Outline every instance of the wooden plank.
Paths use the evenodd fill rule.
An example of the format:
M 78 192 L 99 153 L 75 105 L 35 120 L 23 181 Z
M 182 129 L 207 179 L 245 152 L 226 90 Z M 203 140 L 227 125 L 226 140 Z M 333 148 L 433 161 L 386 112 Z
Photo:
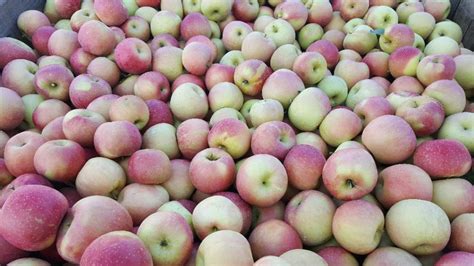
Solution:
M 470 0 L 461 0 L 457 9 L 453 17 L 453 21 L 459 24 L 463 32 L 463 43 L 465 47 L 471 50 L 474 50 L 474 36 L 472 27 L 474 23 L 474 18 L 471 16 L 474 12 L 474 1 Z
M 17 18 L 22 12 L 26 10 L 35 9 L 40 10 L 44 6 L 45 0 L 23 0 L 19 1 L 11 0 L 0 0 L 0 37 L 10 36 L 13 37 L 20 37 L 20 33 L 18 29 L 16 24 Z
M 457 10 L 461 1 L 462 0 L 451 0 L 450 3 L 451 1 L 451 6 L 450 15 L 447 17 L 451 18 L 453 17 Z

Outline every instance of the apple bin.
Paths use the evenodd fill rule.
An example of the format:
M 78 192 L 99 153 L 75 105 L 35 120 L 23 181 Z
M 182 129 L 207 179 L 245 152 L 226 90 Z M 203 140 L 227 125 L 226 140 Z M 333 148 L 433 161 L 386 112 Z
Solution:
M 0 0 L 0 265 L 240 265 L 435 265 L 474 266 L 474 0 L 65 0 Z

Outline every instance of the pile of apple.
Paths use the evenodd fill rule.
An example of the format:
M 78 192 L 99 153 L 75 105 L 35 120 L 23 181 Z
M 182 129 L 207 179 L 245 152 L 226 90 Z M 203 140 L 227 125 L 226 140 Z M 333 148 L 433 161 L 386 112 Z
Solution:
M 254 265 L 433 265 L 466 266 L 474 264 L 474 189 L 468 178 L 473 174 L 474 134 L 474 103 L 467 100 L 474 95 L 474 53 L 462 47 L 462 29 L 447 18 L 452 4 L 447 0 L 108 0 L 47 0 L 43 12 L 28 9 L 16 20 L 24 41 L 6 37 L 0 38 L 0 265 L 45 265 L 66 263 L 86 265 L 207 265 L 211 266 Z

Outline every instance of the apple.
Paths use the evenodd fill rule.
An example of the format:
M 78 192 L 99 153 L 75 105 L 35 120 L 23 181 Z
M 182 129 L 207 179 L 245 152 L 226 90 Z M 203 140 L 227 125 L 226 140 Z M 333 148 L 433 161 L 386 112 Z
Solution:
M 210 0 L 201 0 L 201 12 L 210 20 L 218 22 L 222 21 L 228 17 L 231 13 L 233 4 L 233 1 L 229 0 L 220 1 Z
M 330 110 L 331 108 L 331 104 L 329 99 L 327 95 L 321 90 L 315 87 L 311 87 L 304 90 L 294 98 L 289 107 L 288 112 L 289 118 L 294 126 L 301 130 L 307 131 L 311 131 L 317 128 L 323 119 Z
M 294 72 L 290 70 L 285 69 L 281 69 L 274 72 L 266 79 L 262 89 L 262 93 L 263 99 L 271 99 L 278 100 L 282 105 L 285 109 L 289 107 L 291 102 L 295 99 L 299 92 L 304 90 L 305 86 L 301 78 Z
M 448 245 L 451 250 L 456 250 L 468 252 L 473 252 L 474 248 L 472 240 L 472 237 L 474 233 L 472 229 L 474 222 L 474 213 L 465 213 L 456 217 L 451 224 L 451 234 L 450 241 Z
M 289 125 L 283 122 L 277 121 L 272 121 L 261 124 L 257 127 L 255 131 L 252 135 L 251 147 L 254 154 L 267 154 L 272 155 L 279 159 L 284 159 L 286 155 L 289 151 L 296 143 L 296 139 L 294 131 Z
M 124 72 L 131 74 L 141 74 L 145 72 L 151 68 L 152 60 L 152 56 L 151 51 L 148 45 L 143 41 L 137 38 L 128 38 L 120 42 L 116 47 L 114 51 L 115 60 L 119 68 Z
M 416 75 L 419 80 L 423 85 L 427 86 L 438 80 L 442 80 L 445 79 L 450 80 L 454 79 L 456 71 L 456 64 L 452 57 L 447 55 L 431 55 L 423 58 L 418 65 L 416 71 Z
M 240 232 L 243 226 L 243 217 L 239 207 L 229 199 L 223 196 L 216 195 L 207 198 L 198 203 L 192 214 L 192 222 L 197 235 L 201 239 L 203 239 L 210 234 L 216 231 L 223 230 L 230 230 Z
M 308 15 L 308 22 L 318 24 L 324 27 L 331 21 L 333 12 L 333 8 L 330 1 L 326 0 L 318 0 L 316 1 L 307 1 L 306 4 L 307 5 L 309 14 Z
M 400 117 L 392 115 L 383 115 L 372 120 L 364 129 L 362 133 L 362 142 L 373 155 L 377 161 L 386 164 L 392 164 L 402 162 L 412 155 L 416 147 L 416 135 L 408 123 Z
M 83 49 L 81 48 L 77 48 L 72 54 L 69 60 L 70 66 L 71 64 L 71 69 L 75 75 L 84 74 L 88 71 L 87 70 L 88 66 L 92 60 L 93 60 L 97 57 L 87 52 Z
M 277 158 L 267 154 L 260 154 L 247 158 L 240 167 L 237 173 L 236 184 L 237 190 L 240 196 L 248 203 L 260 207 L 268 207 L 279 201 L 283 196 L 287 186 L 288 178 L 283 164 L 277 160 Z M 265 171 L 269 169 L 273 169 L 271 175 L 267 175 Z
M 473 65 L 474 55 L 460 55 L 454 58 L 454 59 L 456 66 L 455 78 L 456 80 L 466 92 L 467 95 L 473 95 L 474 93 L 474 80 L 471 75 Z M 4 72 L 5 74 L 5 69 Z
M 279 47 L 275 50 L 271 56 L 270 63 L 272 70 L 276 71 L 280 69 L 287 69 L 291 70 L 296 59 L 301 53 L 300 49 L 294 45 L 292 44 L 286 44 Z
M 166 123 L 159 123 L 147 129 L 143 135 L 143 148 L 148 149 L 155 149 L 164 152 L 170 159 L 174 159 L 180 156 L 176 134 L 176 129 L 173 125 Z
M 47 141 L 43 136 L 38 133 L 26 131 L 17 134 L 9 139 L 6 143 L 4 150 L 4 157 L 5 163 L 9 172 L 14 176 L 19 176 L 23 174 L 32 173 L 36 172 L 34 165 L 34 156 L 39 147 Z
M 185 83 L 192 83 L 202 88 L 206 88 L 205 82 L 203 81 L 202 77 L 197 76 L 192 74 L 184 73 L 186 74 L 182 74 L 175 79 L 177 80 L 174 80 L 171 87 L 173 93 L 176 89 L 176 88 Z
M 430 13 L 421 11 L 412 13 L 412 14 L 407 17 L 406 23 L 416 34 L 420 35 L 423 39 L 427 39 L 429 36 L 433 31 L 435 27 L 435 23 L 436 23 L 435 19 Z
M 439 132 L 438 137 L 444 139 L 454 139 L 459 141 L 465 145 L 467 149 L 471 152 L 474 150 L 474 144 L 471 137 L 472 133 L 472 127 L 468 126 L 473 122 L 471 122 L 474 118 L 474 113 L 470 112 L 462 112 L 460 113 L 454 114 L 447 117 L 442 126 Z
M 366 15 L 367 25 L 374 29 L 384 29 L 392 25 L 397 24 L 399 20 L 397 12 L 391 7 L 382 5 L 378 5 L 380 6 L 375 6 L 372 8 L 370 10 Z
M 2 188 L 10 183 L 11 183 L 14 178 L 8 171 L 7 166 L 6 168 L 5 160 L 2 158 L 0 158 L 0 185 Z
M 34 156 L 34 165 L 37 173 L 51 180 L 66 183 L 73 182 L 80 170 L 86 162 L 86 155 L 84 149 L 76 142 L 68 140 L 53 140 L 45 143 L 39 147 Z
M 165 203 L 159 207 L 158 211 L 163 211 L 174 212 L 182 216 L 191 227 L 194 233 L 194 230 L 192 222 L 192 212 L 197 204 L 192 201 L 188 200 L 183 200 L 185 201 L 170 201 Z
M 326 40 L 330 42 L 336 46 L 336 48 L 341 49 L 343 48 L 343 41 L 345 37 L 346 34 L 341 30 L 343 29 L 336 29 L 332 30 L 329 30 L 324 33 L 321 39 L 324 40 Z
M 362 121 L 357 114 L 349 110 L 340 108 L 330 111 L 325 117 L 322 121 L 319 127 L 320 134 L 324 141 L 328 144 L 334 147 L 338 146 L 342 143 L 350 140 L 356 137 L 362 130 Z M 345 125 L 344 128 L 340 128 L 336 125 Z
M 341 78 L 337 76 L 325 76 L 317 85 L 317 87 L 324 91 L 329 98 L 329 99 L 331 106 L 336 106 L 341 104 L 345 102 L 348 93 L 348 89 L 346 84 L 344 80 Z
M 242 107 L 243 103 L 243 95 L 237 86 L 230 82 L 221 82 L 212 87 L 209 92 L 208 97 L 210 108 L 214 112 L 222 108 L 232 108 L 238 110 Z
M 264 32 L 267 25 L 276 20 L 273 16 L 273 9 L 271 9 L 268 11 L 272 13 L 271 14 L 259 16 L 255 19 L 254 23 L 253 30 L 261 32 Z
M 284 266 L 288 266 L 292 265 L 290 264 L 285 260 L 282 258 L 277 256 L 267 255 L 257 260 L 253 265 L 256 266 L 269 266 L 273 265 Z
M 128 162 L 128 177 L 133 181 L 141 184 L 156 185 L 166 182 L 170 178 L 171 174 L 171 164 L 169 159 L 164 152 L 159 150 L 149 149 L 143 149 L 145 150 L 140 150 L 133 153 Z
M 35 109 L 32 115 L 33 123 L 37 129 L 41 130 L 52 121 L 58 117 L 66 115 L 70 111 L 70 107 L 65 103 L 61 101 L 54 99 L 50 99 L 41 102 Z
M 233 83 L 234 79 L 234 75 L 235 69 L 233 66 L 230 66 L 222 64 L 214 64 L 210 66 L 205 75 L 205 87 L 209 90 L 219 83 L 224 82 L 229 82 Z
M 96 76 L 103 79 L 108 82 L 111 87 L 115 86 L 119 83 L 120 77 L 120 70 L 115 62 L 105 57 L 97 57 L 91 61 L 87 67 L 86 73 Z
M 205 193 L 212 194 L 218 192 L 227 190 L 234 182 L 236 173 L 234 161 L 230 155 L 224 151 L 216 148 L 208 148 L 195 155 L 191 162 L 189 169 L 189 176 L 192 183 L 197 189 Z M 212 184 L 212 186 L 208 185 Z
M 447 21 L 443 21 L 436 23 L 436 24 L 428 39 L 430 41 L 431 41 L 436 38 L 446 36 L 451 38 L 456 41 L 456 42 L 461 43 L 462 39 L 462 30 L 460 26 L 456 23 L 452 21 L 446 20 Z
M 14 91 L 21 96 L 34 93 L 35 91 L 34 81 L 34 77 L 39 67 L 34 63 L 30 61 L 23 59 L 14 59 L 4 67 L 2 74 L 2 85 L 1 85 Z
M 164 75 L 159 72 L 153 71 L 144 73 L 139 76 L 134 85 L 133 91 L 136 96 L 138 96 L 144 100 L 150 100 L 155 99 L 164 101 L 168 100 L 171 93 L 170 89 L 170 85 L 168 81 Z
M 391 53 L 401 47 L 408 46 L 413 46 L 415 39 L 415 33 L 411 28 L 406 25 L 402 24 L 395 24 L 386 28 L 383 35 L 379 38 L 379 45 L 384 52 Z
M 296 39 L 296 35 L 295 30 L 291 24 L 285 20 L 280 18 L 277 19 L 271 22 L 265 27 L 264 32 L 267 36 L 273 40 L 277 47 L 280 47 L 281 45 L 293 43 Z
M 226 264 L 233 265 L 252 266 L 254 261 L 249 243 L 246 238 L 239 233 L 229 230 L 221 230 L 208 235 L 199 245 L 196 257 L 196 265 L 204 265 L 204 263 L 212 265 L 221 265 Z M 227 253 L 224 259 L 221 254 Z M 227 251 L 232 250 L 232 253 Z
M 369 6 L 369 0 L 356 1 L 354 0 L 341 0 L 340 6 L 339 10 L 342 18 L 347 21 L 354 18 L 361 18 L 365 15 L 368 10 Z
M 414 13 L 417 12 L 422 12 L 425 10 L 423 5 L 424 4 L 418 1 L 406 1 L 402 3 L 401 3 L 397 6 L 396 10 L 398 17 L 399 22 L 402 23 L 406 23 L 409 16 Z
M 94 135 L 94 147 L 98 154 L 104 157 L 113 159 L 124 156 L 130 156 L 136 151 L 140 149 L 142 142 L 142 138 L 138 129 L 135 125 L 127 121 L 116 121 L 112 122 L 107 122 L 100 125 L 97 129 Z M 128 140 L 117 144 L 116 141 L 118 139 Z
M 387 77 L 390 72 L 389 71 L 389 54 L 386 53 L 381 51 L 374 51 L 368 53 L 363 57 L 362 62 L 366 63 L 369 68 L 371 76 Z
M 111 105 L 109 110 L 109 114 L 111 121 L 128 121 L 132 123 L 139 129 L 143 129 L 147 124 L 149 120 L 149 111 L 145 101 L 138 97 L 133 95 L 127 95 L 119 98 L 114 101 Z
M 111 105 L 114 101 L 120 97 L 120 96 L 113 94 L 106 94 L 95 99 L 87 106 L 87 110 L 89 110 L 95 112 L 99 114 L 108 121 L 110 121 L 109 110 Z
M 297 231 L 284 221 L 277 220 L 273 219 L 260 224 L 253 230 L 249 237 L 249 241 L 252 251 L 253 256 L 256 260 L 269 255 L 279 256 L 288 251 L 295 249 L 302 249 L 302 243 Z
M 73 73 L 67 68 L 63 66 L 55 64 L 42 67 L 38 70 L 33 81 L 35 85 L 36 92 L 46 98 L 56 99 L 64 101 L 69 99 L 69 89 L 70 85 L 74 78 Z
M 104 80 L 98 77 L 88 74 L 82 74 L 75 77 L 72 81 L 69 87 L 69 97 L 71 101 L 76 108 L 85 108 L 94 100 L 99 97 L 104 95 L 111 94 L 112 92 L 110 85 Z
M 122 24 L 121 28 L 124 32 L 126 37 L 130 38 L 132 37 L 140 39 L 144 41 L 147 41 L 150 37 L 150 29 L 149 22 L 143 18 L 138 16 L 132 16 L 128 18 L 126 22 Z
M 261 32 L 255 31 L 246 35 L 242 42 L 241 49 L 243 55 L 245 60 L 256 59 L 260 60 L 264 62 L 268 62 L 272 56 L 277 47 L 273 40 L 267 35 Z
M 160 48 L 167 46 L 179 47 L 179 44 L 175 37 L 170 34 L 166 33 L 155 35 L 148 43 L 153 54 Z
M 104 196 L 89 196 L 80 200 L 70 208 L 59 229 L 56 244 L 57 249 L 62 258 L 70 262 L 79 263 L 82 256 L 87 247 L 97 238 L 107 233 L 115 231 L 124 230 L 128 231 L 132 230 L 132 220 L 127 210 L 114 200 Z M 97 221 L 101 221 L 99 224 Z
M 341 60 L 336 66 L 334 71 L 334 75 L 339 77 L 343 79 L 346 83 L 348 88 L 351 88 L 358 82 L 365 79 L 368 79 L 370 75 L 369 67 L 365 63 L 361 62 L 357 62 L 349 60 Z
M 7 133 L 1 130 L 0 131 L 0 158 L 4 158 L 4 153 L 6 144 L 10 138 L 7 134 Z
M 176 89 L 171 96 L 170 105 L 171 110 L 174 116 L 183 121 L 192 118 L 204 118 L 208 111 L 209 106 L 208 105 L 207 96 L 202 88 L 197 85 L 190 83 L 185 83 L 176 88 Z
M 181 1 L 165 0 L 161 0 L 160 2 L 160 6 L 161 10 L 164 10 L 172 12 L 176 14 L 181 18 L 182 18 L 184 14 L 183 6 Z
M 101 22 L 96 20 L 92 20 L 83 24 L 80 28 L 78 32 L 78 40 L 81 46 L 84 51 L 97 56 L 104 56 L 108 55 L 113 52 L 116 44 L 114 34 L 112 30 L 108 26 Z
M 354 266 L 359 265 L 357 261 L 354 256 L 343 248 L 334 246 L 335 247 L 329 246 L 317 251 L 318 255 L 319 255 L 330 265 L 343 265 Z
M 418 49 L 414 47 L 410 46 L 406 46 L 397 49 L 390 55 L 388 63 L 390 73 L 393 77 L 397 78 L 403 76 L 415 76 L 417 73 L 417 68 L 419 64 L 422 59 L 422 52 Z
M 246 23 L 241 21 L 232 21 L 223 28 L 222 35 L 222 40 L 226 49 L 230 51 L 233 50 L 241 50 L 242 43 L 245 37 L 252 32 L 252 28 Z
M 291 1 L 285 1 L 279 4 L 275 7 L 274 14 L 275 18 L 279 19 L 281 18 L 289 22 L 296 31 L 300 30 L 306 23 L 309 15 L 309 11 L 301 1 L 289 0 Z
M 469 263 L 474 259 L 474 257 L 472 253 L 460 251 L 454 251 L 446 253 L 437 260 L 435 265 L 437 266 L 450 265 L 458 265 L 456 264 L 463 265 Z
M 320 53 L 316 52 L 304 52 L 296 57 L 293 66 L 292 70 L 299 76 L 306 85 L 314 85 L 318 83 L 325 76 L 327 69 L 327 64 L 325 59 Z
M 84 7 L 74 12 L 70 18 L 70 25 L 72 30 L 76 32 L 78 32 L 82 25 L 89 21 L 94 20 L 100 20 L 97 16 L 93 7 Z
M 408 252 L 402 249 L 394 247 L 380 247 L 375 250 L 366 257 L 364 261 L 364 265 L 377 265 L 381 263 L 389 263 L 407 265 L 422 265 L 418 258 L 414 256 Z
M 389 101 L 385 98 L 380 96 L 370 97 L 365 99 L 361 101 L 355 106 L 353 111 L 357 114 L 362 121 L 364 126 L 368 124 L 373 120 L 378 117 L 385 115 L 393 115 L 395 112 L 394 108 L 391 105 Z
M 328 149 L 327 145 L 324 141 L 318 134 L 311 132 L 302 132 L 296 135 L 296 137 L 297 145 L 304 144 L 310 145 L 311 146 L 319 150 L 324 156 L 326 158 L 328 154 Z
M 25 117 L 25 105 L 23 102 L 21 97 L 14 91 L 10 89 L 4 87 L 0 87 L 0 100 L 1 104 L 0 109 L 1 113 L 3 114 L 0 119 L 0 130 L 11 130 L 19 126 L 22 122 Z
M 12 245 L 8 242 L 2 237 L 0 237 L 0 263 L 5 264 L 5 265 L 16 260 L 27 257 L 29 253 L 16 247 Z
M 363 79 L 365 80 L 358 81 L 350 90 L 347 97 L 346 102 L 347 107 L 354 109 L 357 104 L 362 101 L 371 97 L 386 97 L 386 92 L 384 88 L 380 86 L 377 82 L 371 79 Z
M 153 36 L 157 36 L 161 34 L 169 34 L 176 38 L 179 38 L 180 25 L 182 21 L 180 17 L 176 13 L 166 10 L 161 10 L 153 16 L 152 21 L 151 19 L 150 26 L 151 32 Z
M 444 120 L 445 113 L 443 107 L 439 102 L 432 98 L 428 96 L 418 96 L 407 100 L 398 107 L 396 111 L 396 115 L 401 117 L 408 122 L 414 131 L 417 136 L 427 136 L 437 132 L 442 125 Z
M 0 52 L 0 69 L 2 69 L 11 61 L 15 59 L 25 59 L 34 62 L 37 60 L 37 56 L 35 52 L 28 45 L 21 41 L 8 37 L 2 37 L 0 40 L 0 45 L 4 48 Z
M 178 125 L 176 134 L 179 148 L 184 157 L 188 159 L 192 159 L 197 153 L 207 148 L 208 144 L 209 124 L 205 120 L 199 119 L 189 119 Z
M 344 24 L 343 29 L 344 33 L 346 33 L 346 36 L 354 32 L 356 28 L 362 25 L 363 25 L 367 26 L 363 18 L 354 18 L 352 19 L 351 19 Z M 365 27 L 359 27 L 362 28 L 367 28 Z
M 100 125 L 106 122 L 105 118 L 104 118 L 99 114 L 95 112 L 84 109 L 74 109 L 76 110 L 69 111 L 64 117 L 62 124 L 62 130 L 64 133 L 64 135 L 67 139 L 72 140 L 85 147 L 92 147 L 94 144 L 94 136 L 95 132 Z
M 375 48 L 377 44 L 377 37 L 370 28 L 366 29 L 362 26 L 358 26 L 352 33 L 348 33 L 345 37 L 343 41 L 343 48 L 346 49 L 352 50 L 356 52 L 361 55 L 365 55 Z
M 186 160 L 182 159 L 171 160 L 171 175 L 169 179 L 165 182 L 161 184 L 167 191 L 169 195 L 171 200 L 178 200 L 190 198 L 195 189 L 190 179 L 189 174 L 189 170 L 190 162 Z
M 299 44 L 300 44 L 301 48 L 306 50 L 310 45 L 317 41 L 321 39 L 324 33 L 323 27 L 318 24 L 314 23 L 309 23 L 305 25 L 304 25 L 298 33 L 297 39 Z M 325 0 L 321 1 L 319 2 L 324 2 Z
M 208 141 L 209 147 L 214 148 L 219 148 L 224 150 L 228 153 L 235 159 L 240 158 L 245 155 L 250 148 L 251 136 L 250 131 L 245 123 L 236 119 L 228 118 L 230 119 L 225 119 L 218 122 L 214 125 L 209 132 L 208 137 Z
M 286 261 L 290 263 L 292 265 L 304 265 L 308 264 L 324 266 L 329 264 L 320 256 L 316 253 L 312 251 L 305 249 L 300 248 L 302 249 L 296 249 L 290 250 L 280 255 L 280 258 L 282 258 Z
M 384 216 L 381 210 L 375 205 L 364 200 L 354 200 L 345 203 L 336 209 L 333 219 L 332 230 L 335 238 L 344 248 L 352 253 L 359 254 L 367 254 L 373 251 L 378 245 L 380 241 L 384 226 Z M 368 238 L 360 237 L 362 235 L 369 235 L 372 236 Z M 361 230 L 360 226 L 363 222 L 365 225 L 363 230 Z M 370 219 L 365 219 L 370 216 Z
M 161 186 L 155 185 L 145 185 L 137 183 L 133 183 L 126 186 L 122 189 L 118 195 L 117 201 L 124 207 L 125 207 L 130 214 L 132 218 L 134 225 L 139 225 L 149 216 L 154 213 L 164 204 L 169 201 L 169 195 L 165 189 Z
M 464 91 L 460 85 L 454 80 L 439 80 L 432 83 L 427 87 L 425 89 L 422 95 L 429 96 L 439 101 L 443 106 L 446 115 L 448 116 L 453 114 L 458 113 L 463 111 L 466 105 L 466 96 Z
M 103 235 L 94 240 L 85 250 L 81 258 L 80 263 L 84 265 L 102 264 L 107 265 L 133 265 L 148 266 L 153 264 L 152 258 L 145 245 L 140 238 L 136 235 L 127 231 L 115 231 Z M 115 249 L 109 249 L 112 244 Z
M 86 197 L 94 195 L 98 195 L 110 197 L 116 200 L 120 192 L 125 185 L 126 181 L 126 175 L 125 173 L 118 163 L 110 159 L 101 157 L 95 157 L 88 160 L 79 172 L 75 181 L 75 186 L 78 192 L 82 197 Z
M 192 36 L 202 35 L 207 37 L 211 37 L 211 27 L 208 20 L 205 16 L 197 12 L 193 12 L 186 15 L 180 25 L 180 33 L 182 37 L 185 41 L 189 40 Z
M 427 12 L 433 15 L 433 17 L 437 20 L 435 21 L 440 21 L 445 20 L 448 16 L 451 10 L 451 5 L 450 1 L 444 0 L 423 0 L 423 5 L 426 11 Z
M 54 55 L 62 57 L 68 60 L 76 49 L 80 48 L 80 44 L 78 40 L 78 33 L 70 30 L 62 29 L 58 29 L 52 33 L 48 40 L 48 48 L 50 55 Z
M 377 182 L 377 170 L 374 159 L 372 157 L 366 150 L 358 148 L 350 148 L 337 151 L 330 156 L 324 166 L 322 175 L 324 184 L 328 191 L 336 198 L 342 200 L 350 200 L 362 198 L 373 190 Z
M 433 184 L 429 175 L 421 168 L 410 164 L 397 164 L 386 168 L 379 173 L 379 181 L 375 190 L 375 194 L 378 200 L 384 207 L 388 209 L 393 205 L 398 202 L 405 199 L 418 199 L 430 201 L 432 200 L 433 190 Z
M 94 9 L 97 16 L 104 23 L 109 26 L 118 26 L 127 20 L 128 16 L 128 12 L 124 2 L 121 0 L 115 0 L 109 1 L 103 0 L 94 1 Z
M 47 16 L 43 13 L 37 10 L 26 10 L 21 13 L 18 17 L 16 21 L 17 25 L 21 32 L 25 34 L 26 36 L 31 37 L 35 31 L 39 28 L 44 26 L 48 26 L 51 24 Z
M 424 91 L 424 87 L 418 79 L 414 77 L 408 76 L 401 76 L 397 78 L 389 85 L 388 91 L 391 92 L 412 92 L 410 93 L 420 94 Z
M 271 99 L 265 100 L 259 100 L 252 105 L 249 114 L 250 119 L 251 123 L 255 128 L 262 124 L 266 122 L 275 121 L 283 121 L 284 113 L 283 106 L 278 101 Z
M 460 49 L 459 45 L 456 41 L 449 37 L 443 36 L 444 37 L 439 37 L 432 40 L 428 43 L 426 45 L 424 52 L 427 55 L 436 55 L 443 54 L 448 55 L 454 57 L 460 55 Z
M 2 208 L 0 227 L 2 238 L 17 248 L 27 251 L 38 251 L 46 248 L 53 244 L 56 237 L 57 230 L 62 220 L 68 209 L 68 204 L 66 198 L 59 192 L 49 187 L 41 185 L 27 185 L 16 188 L 14 192 L 9 196 Z
M 451 231 L 449 220 L 447 216 L 442 209 L 435 204 L 426 200 L 414 199 L 407 199 L 398 202 L 390 208 L 386 215 L 386 229 L 390 238 L 396 246 L 404 249 L 414 255 L 428 255 L 442 250 L 448 243 Z
M 413 156 L 414 164 L 422 168 L 434 179 L 453 177 L 459 177 L 469 172 L 473 161 L 470 158 L 469 150 L 460 142 L 456 140 L 439 139 L 437 140 L 432 140 L 424 142 L 418 146 Z
M 285 211 L 285 221 L 297 231 L 304 245 L 314 246 L 325 242 L 331 238 L 332 234 L 332 230 L 331 226 L 333 221 L 333 217 L 336 210 L 336 206 L 330 198 L 322 192 L 311 190 L 307 190 L 299 193 L 290 200 Z M 319 228 L 316 230 L 313 228 Z
M 44 55 L 49 55 L 49 51 L 48 44 L 50 36 L 57 30 L 53 27 L 48 25 L 49 26 L 43 26 L 34 31 L 33 35 L 31 37 L 31 42 L 33 47 L 39 54 Z

